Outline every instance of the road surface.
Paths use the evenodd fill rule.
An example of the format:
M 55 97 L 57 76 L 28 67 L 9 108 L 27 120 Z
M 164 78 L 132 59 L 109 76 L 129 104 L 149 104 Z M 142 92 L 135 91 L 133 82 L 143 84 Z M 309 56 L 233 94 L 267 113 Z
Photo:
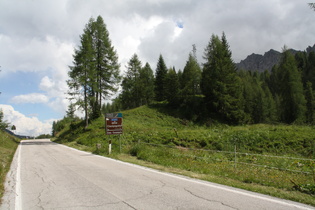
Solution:
M 315 209 L 315 208 L 298 203 L 279 199 L 255 193 L 176 175 L 157 171 L 80 151 L 45 140 L 22 141 L 16 153 L 9 173 L 7 178 L 6 191 L 1 209 L 103 209 L 200 209 L 278 209 Z

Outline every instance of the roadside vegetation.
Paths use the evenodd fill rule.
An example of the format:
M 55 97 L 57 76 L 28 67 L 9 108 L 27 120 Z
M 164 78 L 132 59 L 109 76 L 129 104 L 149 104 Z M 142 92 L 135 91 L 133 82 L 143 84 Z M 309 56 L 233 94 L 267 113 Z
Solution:
M 16 138 L 1 130 L 0 131 L 0 198 L 2 198 L 2 197 L 4 193 L 4 184 L 6 176 L 10 168 L 10 167 L 14 154 L 19 143 L 19 140 Z M 1 199 L 0 201 L 1 204 Z
M 122 112 L 124 135 L 105 135 L 104 117 L 99 118 L 91 122 L 88 129 L 84 129 L 84 122 L 78 120 L 65 124 L 60 132 L 56 136 L 55 141 L 66 145 L 97 154 L 107 156 L 125 161 L 147 166 L 170 172 L 182 174 L 193 177 L 249 190 L 313 205 L 315 206 L 315 161 L 314 126 L 290 125 L 272 125 L 262 124 L 238 126 L 230 126 L 223 124 L 201 125 L 166 114 L 165 105 L 161 104 L 149 105 Z M 108 141 L 112 139 L 112 155 L 108 153 Z M 97 148 L 97 144 L 102 146 Z

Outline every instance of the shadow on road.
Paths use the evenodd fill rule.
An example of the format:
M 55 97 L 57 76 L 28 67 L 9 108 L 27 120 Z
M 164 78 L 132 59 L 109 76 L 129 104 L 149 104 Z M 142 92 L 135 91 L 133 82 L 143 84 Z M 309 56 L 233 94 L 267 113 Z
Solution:
M 24 146 L 33 145 L 53 145 L 57 144 L 48 140 L 30 140 L 32 141 L 28 140 L 23 140 L 25 141 L 21 141 L 20 143 L 22 146 L 26 145 Z

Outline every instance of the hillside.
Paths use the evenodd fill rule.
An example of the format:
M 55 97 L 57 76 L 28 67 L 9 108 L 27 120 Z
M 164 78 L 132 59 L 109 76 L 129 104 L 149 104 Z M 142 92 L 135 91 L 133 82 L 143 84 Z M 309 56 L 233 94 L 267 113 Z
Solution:
M 237 68 L 240 69 L 254 71 L 262 72 L 266 70 L 271 71 L 272 67 L 277 64 L 279 63 L 281 57 L 281 53 L 275 50 L 271 49 L 269 51 L 264 53 L 264 55 L 257 54 L 253 53 L 245 58 L 245 59 L 236 64 Z M 312 52 L 315 52 L 315 43 L 312 48 L 311 46 L 310 46 L 304 51 L 308 53 Z M 302 52 L 303 51 L 293 49 L 289 50 L 294 54 L 298 52 Z
M 199 125 L 192 123 L 192 122 L 171 116 L 165 113 L 164 106 L 144 106 L 122 112 L 123 116 L 123 127 L 124 133 L 121 137 L 124 145 L 128 145 L 138 141 L 163 144 L 194 148 L 199 148 L 221 150 L 234 150 L 234 143 L 236 142 L 240 151 L 261 153 L 268 154 L 284 154 L 307 157 L 315 157 L 314 150 L 313 141 L 315 134 L 312 127 L 306 126 L 284 125 L 264 125 L 264 124 L 240 126 L 231 126 L 219 124 L 211 126 Z M 103 117 L 91 123 L 87 131 L 84 131 L 82 123 L 75 123 L 71 125 L 72 131 L 69 125 L 57 135 L 57 141 L 62 142 L 75 142 L 76 144 L 91 147 L 94 152 L 96 143 L 100 143 L 107 145 L 109 139 L 118 140 L 119 136 L 109 136 L 105 135 L 105 125 Z
M 9 171 L 12 160 L 17 147 L 19 142 L 18 143 L 19 140 L 11 135 L 1 130 L 0 131 L 0 198 L 2 198 L 4 191 L 4 183 L 6 176 L 7 172 Z M 0 202 L 1 204 L 1 200 Z

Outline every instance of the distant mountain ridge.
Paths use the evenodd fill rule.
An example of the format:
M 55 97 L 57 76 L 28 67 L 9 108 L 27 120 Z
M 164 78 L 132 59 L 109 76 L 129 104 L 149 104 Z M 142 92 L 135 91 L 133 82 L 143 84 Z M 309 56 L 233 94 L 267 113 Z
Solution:
M 275 50 L 271 49 L 263 55 L 257 54 L 254 53 L 250 55 L 245 59 L 240 61 L 240 63 L 236 63 L 237 68 L 240 70 L 246 70 L 262 72 L 266 70 L 271 71 L 272 67 L 277 64 L 279 63 L 281 57 L 281 53 Z M 315 52 L 315 43 L 312 48 L 311 46 L 307 47 L 305 51 L 308 53 L 313 52 Z M 298 50 L 290 49 L 290 51 L 294 54 L 298 53 L 299 52 L 304 52 Z

